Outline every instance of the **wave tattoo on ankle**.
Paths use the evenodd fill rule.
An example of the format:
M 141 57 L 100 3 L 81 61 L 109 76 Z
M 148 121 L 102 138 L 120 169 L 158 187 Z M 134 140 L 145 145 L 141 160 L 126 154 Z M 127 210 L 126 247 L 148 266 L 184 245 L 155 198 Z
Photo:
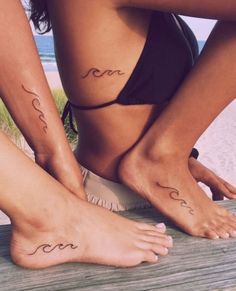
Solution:
M 63 250 L 67 248 L 71 248 L 73 250 L 78 248 L 79 247 L 72 244 L 65 244 L 67 245 L 62 244 L 58 244 L 54 246 L 53 246 L 50 244 L 43 244 L 39 246 L 38 246 L 34 252 L 27 255 L 32 255 L 36 254 L 39 250 L 41 250 L 45 253 L 50 253 L 54 251 L 55 249 L 59 250 Z
M 194 215 L 194 209 L 188 205 L 188 202 L 187 204 L 186 200 L 179 198 L 180 194 L 180 193 L 177 189 L 169 187 L 167 187 L 163 186 L 158 183 L 157 182 L 158 186 L 159 186 L 165 189 L 168 189 L 172 191 L 170 192 L 169 193 L 169 197 L 173 200 L 178 201 L 180 202 L 180 206 L 188 209 L 189 210 L 189 214 Z
M 106 70 L 102 71 L 96 68 L 91 68 L 91 70 L 90 68 L 86 74 L 81 76 L 84 79 L 88 77 L 89 75 L 93 75 L 91 76 L 98 78 L 105 76 L 105 75 L 110 76 L 116 75 L 120 76 L 126 74 L 120 71 L 122 70 Z
M 32 106 L 36 112 L 37 111 L 39 114 L 39 116 L 38 117 L 40 121 L 43 125 L 43 130 L 46 134 L 47 132 L 48 126 L 45 120 L 45 116 L 44 113 L 38 108 L 42 105 L 41 104 L 39 100 L 39 96 L 35 93 L 25 88 L 23 84 L 22 87 L 22 89 L 29 94 L 30 94 L 36 97 L 32 99 Z

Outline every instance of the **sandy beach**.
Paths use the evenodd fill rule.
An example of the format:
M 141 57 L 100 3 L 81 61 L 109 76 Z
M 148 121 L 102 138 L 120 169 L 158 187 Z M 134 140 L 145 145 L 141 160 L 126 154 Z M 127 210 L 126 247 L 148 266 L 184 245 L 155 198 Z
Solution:
M 236 185 L 236 99 L 222 112 L 199 139 L 196 146 L 200 153 L 199 160 L 206 166 L 211 169 L 220 176 L 235 185 Z M 52 89 L 62 89 L 61 81 L 57 72 L 47 72 L 46 74 L 49 84 Z M 0 224 L 4 224 L 9 223 L 8 218 L 4 215 L 0 213 Z M 209 189 L 204 186 L 204 190 L 209 193 Z
M 236 99 L 221 113 L 205 132 L 200 138 L 196 145 L 200 152 L 199 160 L 205 165 L 211 169 L 223 178 L 235 185 L 236 185 Z
M 58 72 L 46 72 L 47 81 L 48 81 L 50 88 L 55 89 L 62 89 L 62 86 L 59 74 Z

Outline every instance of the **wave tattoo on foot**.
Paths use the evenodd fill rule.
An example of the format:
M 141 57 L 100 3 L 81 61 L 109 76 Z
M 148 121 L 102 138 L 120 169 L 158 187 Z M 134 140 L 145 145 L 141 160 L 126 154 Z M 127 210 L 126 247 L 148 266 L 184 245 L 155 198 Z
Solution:
M 78 248 L 79 247 L 72 244 L 65 244 L 67 245 L 62 244 L 58 244 L 54 246 L 53 246 L 50 244 L 43 244 L 39 246 L 38 246 L 34 252 L 27 255 L 32 255 L 36 254 L 39 250 L 41 250 L 45 253 L 50 253 L 54 251 L 55 249 L 59 250 L 63 250 L 67 248 L 71 248 L 73 250 Z
M 84 79 L 88 77 L 89 75 L 93 75 L 91 76 L 98 78 L 105 76 L 105 75 L 110 76 L 116 75 L 120 76 L 126 74 L 120 71 L 122 70 L 104 70 L 102 71 L 96 68 L 91 68 L 91 70 L 90 68 L 86 74 L 81 76 Z
M 158 183 L 157 182 L 158 186 L 159 186 L 163 188 L 171 190 L 171 192 L 169 192 L 169 195 L 172 200 L 178 201 L 180 202 L 180 206 L 183 207 L 187 208 L 189 210 L 189 214 L 194 215 L 194 211 L 192 207 L 189 206 L 187 202 L 183 199 L 179 198 L 180 194 L 178 190 L 174 188 L 168 187 L 163 186 Z
M 38 108 L 42 105 L 41 104 L 39 100 L 39 96 L 35 93 L 25 88 L 23 84 L 22 87 L 22 89 L 29 94 L 30 94 L 36 97 L 32 101 L 32 106 L 36 112 L 37 111 L 39 114 L 39 116 L 38 117 L 41 122 L 43 125 L 43 130 L 46 134 L 47 132 L 48 126 L 45 120 L 45 116 L 44 113 Z

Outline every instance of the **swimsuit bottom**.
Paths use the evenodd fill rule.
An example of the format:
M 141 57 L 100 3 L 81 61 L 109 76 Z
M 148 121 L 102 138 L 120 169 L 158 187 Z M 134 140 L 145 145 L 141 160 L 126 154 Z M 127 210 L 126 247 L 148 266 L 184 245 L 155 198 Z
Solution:
M 134 209 L 146 208 L 150 208 L 152 206 L 149 202 L 127 187 L 125 185 L 108 180 L 101 177 L 95 174 L 89 170 L 84 167 L 80 165 L 82 173 L 84 186 L 88 201 L 99 206 L 106 208 L 112 211 L 122 211 Z

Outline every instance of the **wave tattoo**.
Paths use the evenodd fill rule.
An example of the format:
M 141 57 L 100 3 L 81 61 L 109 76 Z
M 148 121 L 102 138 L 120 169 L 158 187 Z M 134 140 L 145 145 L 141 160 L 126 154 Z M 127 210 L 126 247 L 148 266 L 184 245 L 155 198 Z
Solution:
M 179 201 L 180 202 L 180 206 L 183 207 L 187 208 L 189 210 L 189 214 L 194 215 L 194 211 L 193 208 L 190 207 L 187 202 L 183 199 L 179 198 L 180 194 L 178 190 L 174 188 L 169 187 L 165 187 L 157 183 L 158 185 L 159 186 L 163 188 L 171 190 L 171 192 L 169 192 L 169 194 L 170 198 L 176 201 Z
M 29 94 L 30 94 L 37 97 L 32 100 L 32 106 L 35 110 L 36 111 L 40 114 L 39 115 L 38 117 L 40 121 L 43 125 L 43 130 L 46 134 L 47 132 L 48 126 L 45 120 L 45 116 L 44 114 L 39 108 L 41 105 L 39 100 L 39 96 L 35 93 L 31 91 L 26 89 L 24 86 L 25 85 L 22 85 L 22 89 Z
M 81 76 L 84 80 L 86 78 L 90 75 L 92 75 L 94 77 L 99 78 L 105 76 L 105 75 L 110 76 L 116 75 L 120 76 L 126 74 L 120 71 L 122 70 L 106 70 L 102 71 L 96 68 L 91 68 L 86 74 Z
M 65 244 L 67 245 L 62 244 L 58 244 L 54 246 L 53 246 L 49 244 L 43 244 L 39 246 L 38 246 L 34 252 L 27 255 L 32 255 L 36 254 L 39 250 L 41 250 L 45 253 L 50 253 L 54 251 L 55 249 L 59 250 L 63 250 L 70 247 L 73 250 L 79 247 L 72 244 Z

